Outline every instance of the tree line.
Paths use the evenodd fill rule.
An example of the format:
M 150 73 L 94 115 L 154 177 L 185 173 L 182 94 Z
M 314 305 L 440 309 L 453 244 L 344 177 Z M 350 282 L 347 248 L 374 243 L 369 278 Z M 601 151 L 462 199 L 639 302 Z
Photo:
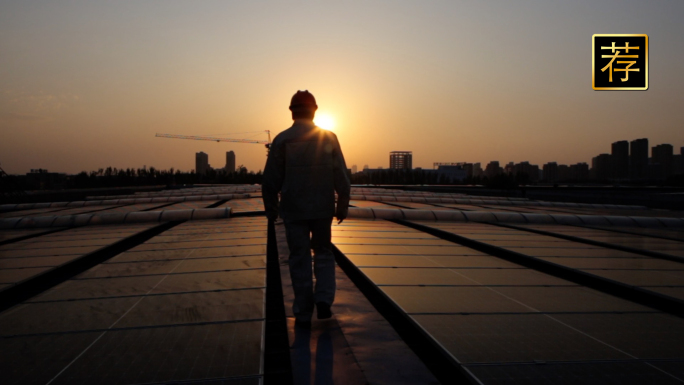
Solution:
M 226 172 L 222 170 L 209 170 L 204 176 L 193 171 L 183 171 L 172 168 L 168 169 L 158 169 L 154 167 L 128 168 L 107 167 L 89 171 L 83 171 L 74 175 L 55 173 L 40 169 L 24 175 L 12 175 L 4 174 L 0 175 L 0 196 L 7 197 L 21 194 L 25 191 L 100 188 L 161 185 L 173 186 L 178 185 L 190 185 L 204 183 L 231 184 L 250 184 L 261 183 L 262 177 L 261 170 L 255 173 L 240 165 L 235 172 Z
M 81 188 L 157 185 L 186 185 L 204 183 L 231 184 L 252 184 L 261 182 L 262 172 L 249 171 L 244 166 L 240 165 L 235 172 L 226 172 L 222 170 L 209 169 L 206 174 L 199 174 L 194 171 L 183 171 L 172 168 L 166 170 L 146 167 L 135 169 L 128 168 L 120 169 L 109 167 L 88 172 L 84 171 L 74 176 L 68 187 Z
M 0 191 L 3 195 L 10 195 L 19 191 L 63 189 L 107 188 L 114 187 L 164 185 L 170 186 L 200 184 L 262 184 L 263 173 L 261 170 L 254 172 L 240 164 L 235 172 L 227 172 L 221 169 L 209 169 L 206 174 L 198 174 L 194 170 L 186 171 L 174 169 L 159 169 L 154 167 L 130 168 L 107 167 L 89 171 L 83 171 L 74 175 L 51 173 L 41 169 L 25 175 L 3 175 L 1 182 Z M 514 176 L 503 174 L 491 178 L 483 177 L 467 178 L 462 181 L 454 180 L 443 174 L 439 174 L 420 169 L 408 170 L 387 169 L 375 170 L 371 173 L 363 172 L 354 174 L 348 173 L 352 184 L 395 185 L 483 185 L 494 188 L 514 188 L 521 184 L 528 184 L 529 177 L 519 174 Z

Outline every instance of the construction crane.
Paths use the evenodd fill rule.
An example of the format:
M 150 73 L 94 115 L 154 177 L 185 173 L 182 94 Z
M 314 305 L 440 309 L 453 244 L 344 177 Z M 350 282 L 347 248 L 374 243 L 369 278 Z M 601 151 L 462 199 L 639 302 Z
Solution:
M 185 139 L 196 140 L 201 140 L 221 142 L 253 143 L 254 144 L 264 144 L 267 150 L 270 148 L 271 142 L 271 137 L 270 130 L 265 130 L 268 136 L 268 140 L 266 141 L 261 140 L 243 139 L 235 139 L 204 136 L 181 135 L 171 134 L 158 133 L 154 136 L 165 138 Z

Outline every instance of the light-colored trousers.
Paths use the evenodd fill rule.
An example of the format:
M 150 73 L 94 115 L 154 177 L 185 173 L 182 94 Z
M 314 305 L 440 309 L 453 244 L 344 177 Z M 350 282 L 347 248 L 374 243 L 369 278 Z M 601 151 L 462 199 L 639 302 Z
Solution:
M 289 263 L 290 273 L 295 297 L 293 305 L 293 312 L 296 318 L 303 321 L 311 320 L 315 303 L 322 302 L 332 305 L 334 299 L 336 287 L 335 278 L 335 263 L 331 240 L 331 228 L 332 218 L 307 220 L 284 221 L 287 241 L 290 250 Z M 312 272 L 312 248 L 313 250 L 313 269 L 316 279 L 316 283 L 314 288 Z

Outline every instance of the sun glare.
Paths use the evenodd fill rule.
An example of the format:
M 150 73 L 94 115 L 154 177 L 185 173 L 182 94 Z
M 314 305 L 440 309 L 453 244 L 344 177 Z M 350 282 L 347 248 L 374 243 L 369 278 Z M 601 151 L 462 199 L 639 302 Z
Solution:
M 317 126 L 327 130 L 333 130 L 335 126 L 335 122 L 333 118 L 329 115 L 325 114 L 316 114 L 315 119 L 314 117 L 314 122 Z

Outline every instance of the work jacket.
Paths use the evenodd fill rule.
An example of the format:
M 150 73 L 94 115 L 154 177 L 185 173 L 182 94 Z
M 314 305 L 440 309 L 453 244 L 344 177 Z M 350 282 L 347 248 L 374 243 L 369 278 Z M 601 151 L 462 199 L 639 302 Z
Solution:
M 293 126 L 277 135 L 271 145 L 263 176 L 262 193 L 265 209 L 270 218 L 275 218 L 277 213 L 285 220 L 300 220 L 330 218 L 336 215 L 335 200 L 335 191 L 338 196 L 337 213 L 346 217 L 350 196 L 350 183 L 344 158 L 336 135 L 307 122 L 296 122 Z M 281 194 L 280 205 L 278 201 L 279 192 Z

